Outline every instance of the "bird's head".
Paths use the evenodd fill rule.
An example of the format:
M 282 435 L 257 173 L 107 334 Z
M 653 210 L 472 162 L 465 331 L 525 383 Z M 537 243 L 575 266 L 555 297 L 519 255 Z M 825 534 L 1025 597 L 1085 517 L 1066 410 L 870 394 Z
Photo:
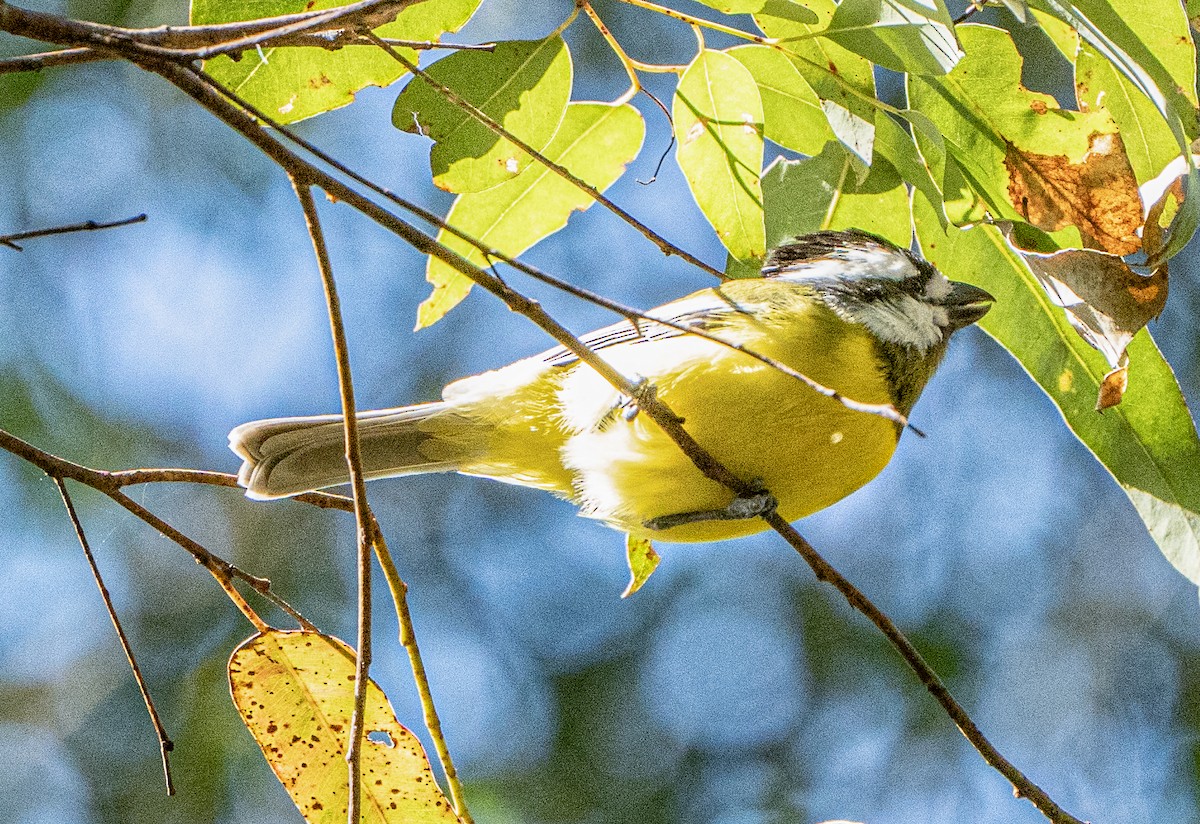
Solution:
M 978 321 L 988 312 L 994 299 L 988 292 L 968 284 L 949 280 L 933 266 L 916 255 L 881 238 L 859 230 L 842 231 L 824 231 L 796 238 L 775 248 L 762 270 L 762 276 L 790 281 L 808 286 L 834 311 L 844 319 L 865 326 L 881 343 L 939 356 L 952 333 Z

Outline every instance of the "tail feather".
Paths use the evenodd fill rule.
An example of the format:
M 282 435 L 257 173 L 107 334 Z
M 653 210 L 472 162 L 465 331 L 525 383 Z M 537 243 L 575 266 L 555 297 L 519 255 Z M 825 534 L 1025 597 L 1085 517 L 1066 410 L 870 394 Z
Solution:
M 339 414 L 307 417 L 266 419 L 242 424 L 229 433 L 230 448 L 244 460 L 237 478 L 251 499 L 275 499 L 349 482 L 345 455 L 343 419 Z M 358 415 L 360 448 L 366 479 L 435 472 L 457 471 L 470 454 L 469 438 L 437 438 L 438 429 L 460 433 L 471 424 L 455 415 L 446 403 L 428 403 L 414 406 L 365 412 Z

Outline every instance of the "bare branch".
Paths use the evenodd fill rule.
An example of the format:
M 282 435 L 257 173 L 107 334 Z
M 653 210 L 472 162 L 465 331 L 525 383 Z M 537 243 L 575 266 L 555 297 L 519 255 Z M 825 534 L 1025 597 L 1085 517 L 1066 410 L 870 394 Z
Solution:
M 175 795 L 170 762 L 170 754 L 175 746 L 167 733 L 158 713 L 127 636 L 123 628 L 86 537 L 85 532 L 63 479 L 55 477 L 54 481 L 61 495 L 65 508 L 101 596 L 103 603 L 116 632 L 122 648 L 146 707 L 158 740 L 167 796 Z
M 78 232 L 100 230 L 121 227 L 146 221 L 147 215 L 141 214 L 136 216 L 117 221 L 104 223 L 91 220 L 85 222 L 0 236 L 0 244 L 18 251 L 24 250 L 16 241 L 46 236 Z
M 408 655 L 423 712 L 425 723 L 446 776 L 448 792 L 456 813 L 465 824 L 474 824 L 466 805 L 464 790 L 446 743 L 419 647 L 407 598 L 408 587 L 400 576 L 378 523 L 373 525 L 375 551 L 385 575 L 396 611 L 399 627 L 399 640 Z
M 307 228 L 313 245 L 325 294 L 339 382 L 343 419 L 346 459 L 352 490 L 357 529 L 358 619 L 354 703 L 346 756 L 348 767 L 348 824 L 359 824 L 362 792 L 360 777 L 366 696 L 372 652 L 371 645 L 371 554 L 374 519 L 368 503 L 361 457 L 356 408 L 349 354 L 338 292 L 319 217 L 309 184 L 301 177 L 293 175 L 292 182 L 303 211 Z
M 293 36 L 335 29 L 358 27 L 373 28 L 390 22 L 403 9 L 422 0 L 361 0 L 355 3 L 333 9 L 232 24 L 225 24 L 203 27 L 163 27 L 147 30 L 132 29 L 64 18 L 55 15 L 22 9 L 0 2 L 0 30 L 36 40 L 70 46 L 89 46 L 110 54 L 119 54 L 133 60 L 134 56 L 186 62 L 207 59 L 223 54 L 237 54 L 246 50 L 266 46 Z

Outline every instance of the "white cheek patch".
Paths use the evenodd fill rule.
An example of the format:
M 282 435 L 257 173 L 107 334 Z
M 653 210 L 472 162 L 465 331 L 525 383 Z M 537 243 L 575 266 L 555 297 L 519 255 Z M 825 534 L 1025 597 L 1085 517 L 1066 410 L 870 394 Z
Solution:
M 934 306 L 907 295 L 901 295 L 890 299 L 873 301 L 856 305 L 850 311 L 853 318 L 864 325 L 879 338 L 888 342 L 914 347 L 924 350 L 942 341 L 944 328 L 949 325 L 945 307 Z
M 953 287 L 948 278 L 939 271 L 935 271 L 928 281 L 925 291 L 925 296 L 929 301 L 939 303 L 943 301 L 951 292 Z

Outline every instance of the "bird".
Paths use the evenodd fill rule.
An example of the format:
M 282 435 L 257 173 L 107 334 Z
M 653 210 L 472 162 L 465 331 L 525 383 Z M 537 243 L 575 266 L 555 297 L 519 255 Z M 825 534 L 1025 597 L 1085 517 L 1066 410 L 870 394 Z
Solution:
M 596 519 L 633 537 L 669 542 L 717 541 L 751 534 L 767 527 L 759 515 L 767 506 L 791 523 L 831 505 L 868 483 L 888 464 L 905 429 L 903 423 L 944 356 L 951 335 L 983 318 L 995 299 L 981 288 L 949 279 L 916 253 L 860 229 L 803 234 L 779 244 L 766 258 L 759 277 L 730 279 L 646 312 L 644 320 L 619 322 L 580 338 L 620 373 L 650 385 L 697 443 L 737 476 L 761 491 L 762 507 L 746 507 L 737 493 L 704 475 L 647 414 L 562 346 L 446 385 L 440 400 L 357 414 L 363 470 L 367 480 L 425 473 L 457 472 L 545 490 L 574 503 L 584 517 Z M 260 419 L 237 426 L 229 434 L 230 448 L 243 460 L 237 480 L 251 499 L 277 499 L 348 483 L 342 415 Z M 772 365 L 710 338 L 717 338 L 761 354 L 861 404 L 888 404 L 901 415 L 894 420 L 850 408 Z

